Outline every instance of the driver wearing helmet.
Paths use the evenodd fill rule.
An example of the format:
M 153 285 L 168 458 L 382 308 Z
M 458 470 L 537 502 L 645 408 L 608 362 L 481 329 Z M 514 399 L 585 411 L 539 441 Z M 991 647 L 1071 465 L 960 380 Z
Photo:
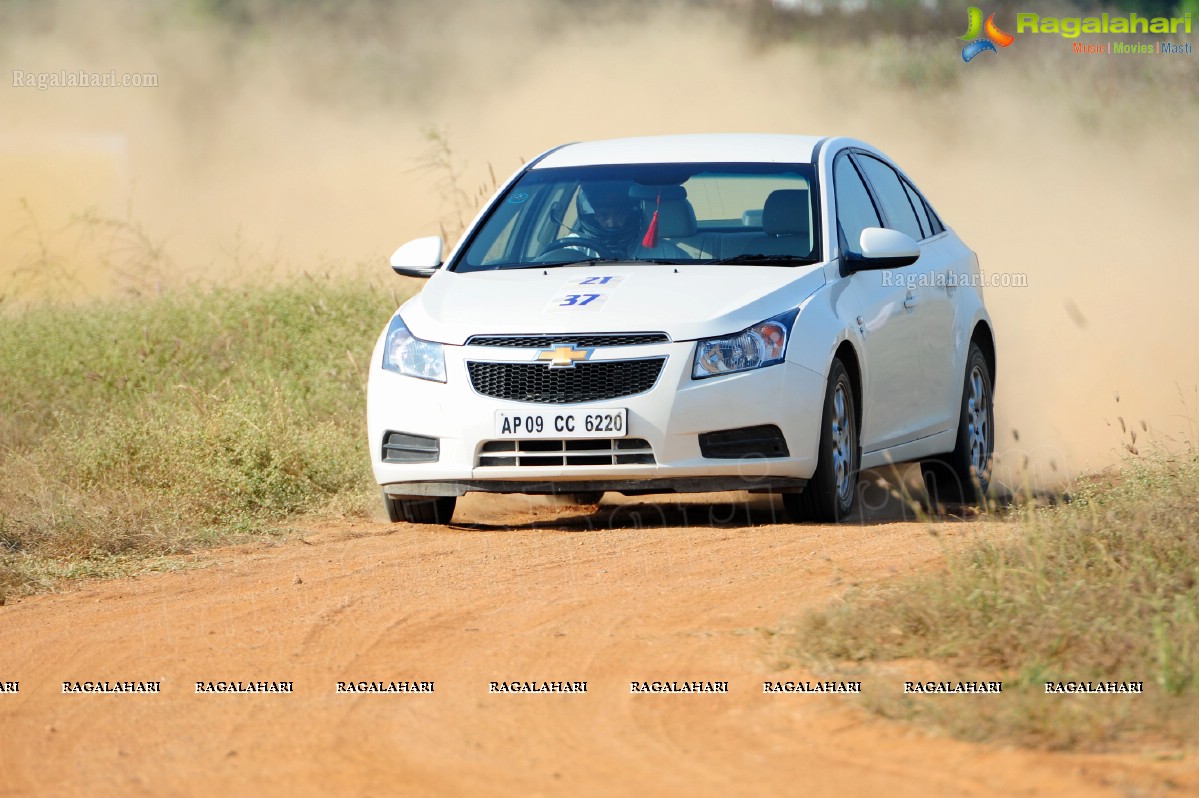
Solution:
M 581 240 L 581 244 L 594 241 L 601 249 L 588 248 L 596 252 L 599 257 L 610 258 L 625 258 L 639 238 L 642 226 L 642 218 L 640 202 L 630 196 L 630 184 L 619 181 L 589 183 L 580 187 L 576 200 L 577 220 L 576 236 Z

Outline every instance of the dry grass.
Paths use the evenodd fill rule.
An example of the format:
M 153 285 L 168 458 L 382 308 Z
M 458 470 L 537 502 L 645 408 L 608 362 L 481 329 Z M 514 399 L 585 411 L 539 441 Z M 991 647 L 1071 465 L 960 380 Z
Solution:
M 1125 463 L 1118 480 L 1093 481 L 1078 487 L 1068 505 L 1031 509 L 1017 515 L 1018 534 L 1000 542 L 979 542 L 963 552 L 948 552 L 945 570 L 892 586 L 849 594 L 841 603 L 808 617 L 797 635 L 802 651 L 825 662 L 883 665 L 889 661 L 937 661 L 939 671 L 1005 681 L 1001 698 L 903 696 L 892 691 L 865 696 L 869 706 L 887 716 L 921 720 L 968 739 L 1001 739 L 1060 748 L 1099 747 L 1153 738 L 1179 744 L 1199 733 L 1199 481 L 1199 451 L 1137 458 Z M 1063 680 L 1144 681 L 1144 696 L 1046 696 L 1043 683 Z M 978 700 L 986 700 L 987 712 L 979 712 Z
M 362 279 L 308 278 L 283 286 L 169 293 L 156 299 L 110 301 L 77 307 L 40 305 L 0 318 L 0 522 L 0 596 L 47 587 L 57 576 L 113 573 L 243 535 L 268 533 L 282 518 L 333 503 L 342 509 L 373 494 L 364 434 L 366 364 L 375 339 L 397 301 L 391 292 Z

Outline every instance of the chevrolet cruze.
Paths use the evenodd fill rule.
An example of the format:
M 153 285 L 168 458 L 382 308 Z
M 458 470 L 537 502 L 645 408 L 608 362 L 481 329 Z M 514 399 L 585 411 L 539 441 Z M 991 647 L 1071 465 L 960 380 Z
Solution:
M 439 237 L 420 238 L 398 249 L 390 261 L 395 272 L 429 281 L 395 313 L 374 349 L 368 391 L 368 429 L 373 468 L 391 521 L 448 522 L 458 497 L 469 492 L 598 495 L 745 490 L 780 493 L 788 514 L 797 520 L 837 521 L 852 513 L 861 469 L 918 460 L 933 500 L 953 504 L 976 502 L 988 486 L 994 442 L 993 402 L 996 356 L 992 323 L 984 306 L 978 261 L 908 175 L 878 149 L 851 138 L 743 134 L 635 138 L 570 144 L 547 151 L 520 169 L 495 193 L 447 257 Z

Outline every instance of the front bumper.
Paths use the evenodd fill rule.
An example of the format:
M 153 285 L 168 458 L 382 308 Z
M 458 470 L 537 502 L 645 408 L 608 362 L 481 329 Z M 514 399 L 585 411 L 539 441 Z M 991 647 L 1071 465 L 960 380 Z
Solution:
M 694 341 L 598 349 L 593 361 L 665 357 L 663 368 L 653 388 L 636 395 L 579 404 L 550 406 L 492 398 L 474 391 L 466 363 L 483 361 L 527 363 L 536 358 L 533 351 L 473 346 L 445 347 L 447 383 L 436 383 L 381 370 L 382 348 L 376 346 L 368 392 L 368 430 L 374 476 L 386 492 L 393 495 L 432 496 L 459 495 L 471 491 L 539 494 L 602 491 L 627 493 L 696 492 L 735 490 L 800 490 L 815 470 L 825 385 L 824 376 L 791 362 L 752 371 L 700 380 L 691 379 Z M 642 439 L 652 451 L 652 462 L 587 465 L 479 465 L 486 445 L 496 440 L 496 410 L 552 409 L 628 408 L 627 439 Z M 777 425 L 786 440 L 786 456 L 703 457 L 698 437 L 703 433 L 764 425 Z M 394 463 L 383 461 L 383 437 L 392 431 L 438 439 L 437 461 L 420 463 Z

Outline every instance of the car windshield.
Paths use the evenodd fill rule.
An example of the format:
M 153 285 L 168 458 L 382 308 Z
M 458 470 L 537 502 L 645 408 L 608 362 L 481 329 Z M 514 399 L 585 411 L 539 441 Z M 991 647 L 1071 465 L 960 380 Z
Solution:
M 621 261 L 680 264 L 742 263 L 792 266 L 815 262 L 819 257 L 819 213 L 814 203 L 813 168 L 807 164 L 753 163 L 683 163 L 590 166 L 530 169 L 499 199 L 470 237 L 451 269 L 458 272 L 557 266 L 580 263 Z

